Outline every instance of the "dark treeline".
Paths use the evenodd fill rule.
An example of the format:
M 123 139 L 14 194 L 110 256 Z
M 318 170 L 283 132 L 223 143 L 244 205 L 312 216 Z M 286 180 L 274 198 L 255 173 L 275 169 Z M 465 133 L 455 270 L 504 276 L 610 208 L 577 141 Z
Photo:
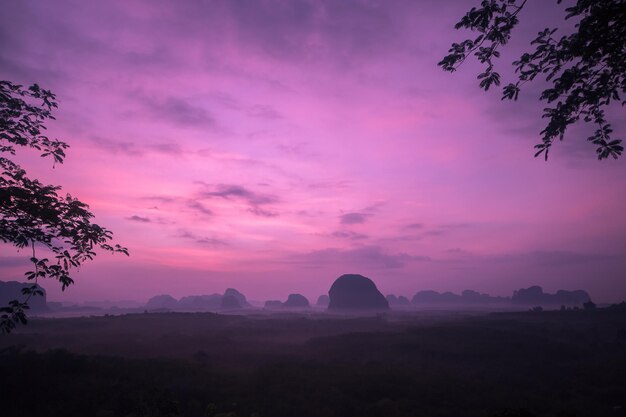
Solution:
M 623 305 L 605 309 L 468 315 L 424 314 L 331 318 L 326 315 L 244 316 L 203 313 L 162 313 L 67 319 L 37 319 L 0 341 L 0 387 L 3 416 L 148 416 L 231 417 L 270 416 L 274 417 L 377 416 L 517 416 L 563 417 L 625 416 L 626 394 L 626 312 Z M 503 414 L 506 408 L 519 414 Z

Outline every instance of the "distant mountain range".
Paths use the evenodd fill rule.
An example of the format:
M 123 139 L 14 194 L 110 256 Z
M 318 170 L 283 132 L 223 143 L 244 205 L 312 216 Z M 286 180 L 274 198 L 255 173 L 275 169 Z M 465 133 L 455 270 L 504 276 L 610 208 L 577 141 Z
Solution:
M 531 306 L 543 306 L 548 307 L 553 306 L 580 307 L 585 303 L 591 301 L 591 298 L 587 292 L 583 290 L 576 290 L 572 291 L 562 290 L 558 290 L 555 294 L 545 293 L 540 286 L 531 286 L 531 287 L 515 291 L 511 297 L 496 297 L 486 294 L 482 294 L 472 290 L 465 290 L 460 295 L 449 292 L 440 293 L 435 291 L 421 291 L 415 294 L 411 301 L 412 305 L 506 305 Z
M 235 289 L 229 288 L 222 294 L 198 295 L 184 296 L 179 301 L 170 295 L 165 294 L 152 297 L 146 304 L 145 309 L 149 311 L 157 311 L 161 310 L 174 311 L 203 311 L 232 310 L 251 307 L 244 295 Z
M 300 294 L 290 294 L 285 302 L 283 302 L 276 300 L 270 300 L 266 301 L 264 307 L 267 309 L 306 309 L 310 307 L 310 304 L 307 298 Z
M 440 293 L 430 290 L 418 291 L 409 302 L 407 297 L 390 294 L 383 298 L 372 281 L 360 275 L 342 275 L 331 287 L 333 294 L 320 296 L 315 304 L 317 308 L 329 308 L 333 310 L 345 308 L 407 309 L 423 307 L 530 307 L 581 307 L 592 300 L 585 290 L 559 290 L 555 293 L 546 293 L 539 285 L 517 290 L 509 297 L 493 296 L 467 289 L 460 294 L 449 292 Z M 152 311 L 214 311 L 243 309 L 252 307 L 244 295 L 236 289 L 228 288 L 223 294 L 197 295 L 186 296 L 178 299 L 166 294 L 154 296 L 142 307 L 134 307 Z M 12 299 L 23 300 L 22 289 L 31 284 L 12 281 L 6 282 L 0 281 L 0 306 L 7 305 Z M 309 300 L 299 294 L 290 294 L 285 302 L 274 300 L 265 302 L 265 309 L 295 309 L 310 308 Z M 29 301 L 32 313 L 69 310 L 73 309 L 58 303 L 47 303 L 44 289 L 44 296 L 33 296 Z M 88 308 L 98 309 L 97 305 Z

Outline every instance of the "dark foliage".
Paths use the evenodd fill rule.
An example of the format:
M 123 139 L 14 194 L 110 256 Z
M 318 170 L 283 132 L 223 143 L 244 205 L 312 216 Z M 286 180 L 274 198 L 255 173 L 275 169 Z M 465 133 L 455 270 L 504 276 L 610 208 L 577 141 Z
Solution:
M 19 249 L 28 249 L 33 268 L 24 275 L 33 284 L 23 290 L 24 300 L 12 300 L 7 306 L 0 307 L 0 331 L 9 332 L 18 324 L 27 322 L 26 312 L 30 297 L 43 294 L 37 284 L 38 279 L 49 278 L 59 281 L 63 290 L 73 283 L 70 273 L 84 262 L 93 259 L 96 247 L 111 252 L 129 253 L 120 245 L 110 246 L 111 231 L 91 222 L 93 215 L 86 204 L 68 194 L 64 196 L 59 194 L 61 187 L 43 184 L 39 180 L 29 178 L 24 169 L 6 156 L 15 154 L 19 147 L 32 149 L 40 153 L 41 157 L 51 157 L 55 163 L 63 163 L 68 145 L 64 142 L 49 138 L 44 134 L 46 121 L 54 119 L 52 112 L 57 106 L 55 95 L 35 84 L 27 88 L 7 81 L 0 81 L 0 242 L 8 243 Z M 43 248 L 52 255 L 52 259 L 37 256 L 36 248 Z
M 621 416 L 626 396 L 626 345 L 624 312 L 614 309 L 495 314 L 481 317 L 405 315 L 382 317 L 332 319 L 307 315 L 249 317 L 194 313 L 147 314 L 55 320 L 32 320 L 29 325 L 0 340 L 0 390 L 3 394 L 2 413 L 12 416 L 218 416 L 327 417 L 362 416 L 566 417 Z M 8 347 L 22 344 L 22 349 Z
M 534 51 L 525 53 L 513 63 L 518 80 L 504 85 L 502 99 L 517 100 L 522 85 L 541 76 L 552 85 L 543 91 L 539 99 L 552 105 L 545 108 L 543 116 L 549 122 L 541 132 L 542 142 L 536 146 L 536 156 L 543 154 L 546 160 L 550 149 L 556 139 L 562 140 L 568 127 L 581 120 L 594 123 L 597 127 L 595 133 L 587 139 L 597 147 L 596 152 L 599 159 L 611 157 L 617 159 L 624 150 L 620 139 L 612 139 L 612 129 L 605 117 L 605 108 L 614 101 L 622 105 L 626 104 L 620 95 L 626 94 L 626 2 L 622 0 L 577 0 L 574 5 L 565 9 L 565 19 L 576 19 L 575 32 L 557 38 L 557 28 L 546 28 L 530 43 L 536 47 Z M 512 31 L 519 21 L 518 16 L 528 0 L 483 0 L 478 8 L 474 7 L 455 25 L 456 29 L 464 28 L 478 33 L 477 37 L 452 44 L 448 54 L 437 64 L 445 70 L 453 72 L 472 54 L 486 68 L 478 76 L 480 87 L 485 90 L 501 84 L 501 77 L 494 67 L 494 60 L 500 56 L 499 48 L 510 40 Z

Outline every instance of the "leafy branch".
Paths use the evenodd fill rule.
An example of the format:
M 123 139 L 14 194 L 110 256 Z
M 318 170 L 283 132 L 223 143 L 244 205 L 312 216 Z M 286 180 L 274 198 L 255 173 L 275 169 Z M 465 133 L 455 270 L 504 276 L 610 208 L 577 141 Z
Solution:
M 597 130 L 587 140 L 595 145 L 598 159 L 617 158 L 625 151 L 621 140 L 612 138 L 613 129 L 605 116 L 605 108 L 615 102 L 619 103 L 626 90 L 626 2 L 622 0 L 578 0 L 574 5 L 565 9 L 565 19 L 576 18 L 575 32 L 555 39 L 556 28 L 546 28 L 530 43 L 536 47 L 534 51 L 525 53 L 513 63 L 518 80 L 503 86 L 502 99 L 517 100 L 523 85 L 534 80 L 539 76 L 552 85 L 541 93 L 539 100 L 553 105 L 545 108 L 542 117 L 548 120 L 546 126 L 541 132 L 541 143 L 537 144 L 535 156 L 543 154 L 546 160 L 555 139 L 563 140 L 568 126 L 581 121 L 597 124 Z M 526 4 L 526 0 L 482 0 L 480 8 L 473 7 L 454 27 L 480 32 L 479 37 L 452 44 L 448 54 L 438 64 L 443 70 L 453 72 L 472 54 L 486 69 L 478 75 L 479 86 L 486 91 L 493 85 L 500 86 L 501 76 L 494 68 L 494 59 L 501 57 L 498 48 L 510 40 L 512 31 L 519 22 L 518 15 Z
M 60 186 L 46 185 L 35 179 L 29 179 L 25 170 L 5 156 L 0 156 L 0 242 L 10 244 L 19 249 L 31 247 L 33 270 L 25 272 L 25 278 L 33 284 L 22 289 L 24 300 L 12 300 L 9 305 L 0 308 L 0 332 L 10 332 L 18 324 L 27 322 L 26 312 L 31 297 L 44 295 L 38 283 L 39 278 L 49 278 L 59 281 L 63 291 L 74 282 L 70 273 L 84 262 L 93 259 L 98 248 L 110 252 L 128 254 L 128 250 L 120 245 L 111 245 L 112 232 L 92 222 L 94 216 L 87 205 L 68 194 L 59 196 Z M 50 139 L 42 134 L 47 120 L 53 119 L 52 110 L 57 107 L 56 97 L 50 91 L 42 89 L 35 84 L 27 89 L 7 81 L 0 81 L 0 153 L 15 155 L 19 146 L 37 150 L 42 157 L 51 157 L 54 164 L 63 163 L 67 146 L 65 142 Z M 53 260 L 37 257 L 36 246 L 43 247 L 53 255 Z

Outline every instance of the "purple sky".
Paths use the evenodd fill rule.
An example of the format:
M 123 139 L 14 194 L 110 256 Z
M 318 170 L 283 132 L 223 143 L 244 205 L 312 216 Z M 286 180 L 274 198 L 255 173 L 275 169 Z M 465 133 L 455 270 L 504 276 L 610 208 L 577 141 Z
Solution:
M 469 62 L 456 74 L 443 73 L 436 64 L 453 42 L 464 38 L 452 26 L 476 1 L 327 1 L 145 0 L 141 1 L 23 0 L 5 3 L 0 18 L 0 78 L 28 84 L 35 82 L 56 92 L 61 104 L 49 134 L 71 143 L 66 163 L 53 169 L 51 163 L 27 152 L 18 157 L 31 176 L 53 183 L 90 204 L 98 222 L 114 231 L 116 240 L 129 248 L 132 257 L 101 255 L 75 275 L 77 284 L 62 294 L 58 285 L 44 283 L 52 300 L 144 299 L 164 292 L 175 296 L 219 292 L 233 286 L 254 299 L 282 299 L 296 291 L 314 300 L 342 273 L 359 273 L 373 278 L 384 293 L 411 295 L 424 289 L 460 291 L 467 288 L 498 295 L 510 295 L 514 289 L 539 283 L 546 290 L 586 288 L 596 300 L 613 302 L 626 298 L 626 165 L 623 159 L 598 162 L 584 126 L 570 129 L 565 141 L 554 146 L 548 163 L 532 157 L 543 124 L 538 96 L 542 85 L 530 85 L 517 103 L 501 102 L 498 90 L 485 95 L 476 84 L 477 65 Z M 531 36 L 559 17 L 564 6 L 538 0 L 527 5 L 515 38 L 499 64 L 505 78 L 510 74 L 510 62 L 526 48 Z M 18 279 L 27 266 L 27 255 L 3 245 L 0 257 L 0 279 Z M 611 111 L 618 138 L 624 138 L 624 108 Z

